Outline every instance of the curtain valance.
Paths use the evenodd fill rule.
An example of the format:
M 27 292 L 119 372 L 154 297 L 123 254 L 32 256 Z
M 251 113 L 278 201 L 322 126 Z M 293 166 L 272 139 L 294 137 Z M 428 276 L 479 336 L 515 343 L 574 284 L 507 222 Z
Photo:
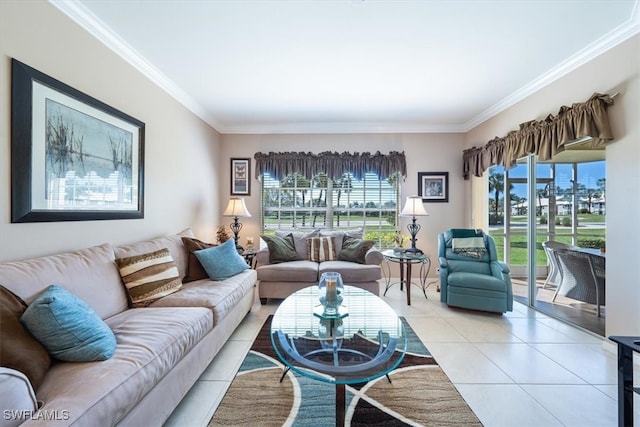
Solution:
M 267 173 L 274 178 L 280 180 L 292 173 L 298 173 L 310 179 L 320 173 L 326 173 L 331 179 L 338 179 L 345 173 L 352 173 L 356 179 L 362 179 L 366 173 L 375 173 L 381 179 L 385 179 L 398 171 L 405 179 L 407 172 L 406 160 L 404 152 L 391 152 L 387 155 L 379 152 L 372 154 L 368 152 L 360 153 L 350 153 L 324 152 L 317 154 L 301 152 L 255 153 L 254 158 L 256 162 L 255 171 L 257 177 Z
M 474 147 L 463 151 L 463 171 L 464 179 L 469 180 L 471 175 L 479 177 L 490 167 L 496 165 L 501 165 L 508 169 L 514 166 L 519 158 L 529 154 L 536 154 L 541 161 L 550 159 L 557 154 L 564 151 L 567 143 L 588 137 L 592 138 L 591 146 L 595 148 L 602 147 L 613 138 L 607 113 L 607 107 L 613 104 L 613 98 L 606 94 L 595 93 L 585 103 L 575 103 L 570 107 L 562 106 L 556 116 L 550 115 L 543 120 L 534 120 L 520 124 L 519 130 L 510 132 L 504 137 L 496 137 L 482 147 Z

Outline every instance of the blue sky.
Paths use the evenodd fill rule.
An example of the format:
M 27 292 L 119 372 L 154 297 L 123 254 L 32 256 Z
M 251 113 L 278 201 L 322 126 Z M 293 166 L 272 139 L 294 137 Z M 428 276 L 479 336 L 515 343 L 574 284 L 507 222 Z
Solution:
M 601 178 L 605 178 L 606 161 L 597 161 L 597 162 L 578 163 L 578 182 L 585 185 L 588 188 L 597 188 L 597 181 Z M 571 178 L 571 164 L 556 164 L 556 184 L 562 188 L 567 188 L 571 186 L 570 180 Z M 509 171 L 509 177 L 526 178 L 527 169 L 526 165 L 517 165 Z M 549 176 L 550 164 L 538 164 L 538 176 L 542 177 Z M 526 197 L 526 185 L 516 185 L 513 192 L 520 197 Z

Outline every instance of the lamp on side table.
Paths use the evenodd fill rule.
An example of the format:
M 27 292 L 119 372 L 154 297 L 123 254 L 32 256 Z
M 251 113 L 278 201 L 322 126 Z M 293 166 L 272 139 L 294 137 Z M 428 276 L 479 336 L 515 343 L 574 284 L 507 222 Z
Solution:
M 247 209 L 245 204 L 244 199 L 237 197 L 231 197 L 225 210 L 223 213 L 223 216 L 232 217 L 234 218 L 234 222 L 230 224 L 230 228 L 234 234 L 235 244 L 237 249 L 240 254 L 245 250 L 239 245 L 239 233 L 242 228 L 242 224 L 238 221 L 240 217 L 251 217 L 251 215 Z
M 412 222 L 408 224 L 407 228 L 411 236 L 411 248 L 405 249 L 406 253 L 423 254 L 422 250 L 416 248 L 416 236 L 421 227 L 416 221 L 416 216 L 427 216 L 429 215 L 423 206 L 422 198 L 419 196 L 408 196 L 406 202 L 400 216 L 407 216 L 412 217 Z

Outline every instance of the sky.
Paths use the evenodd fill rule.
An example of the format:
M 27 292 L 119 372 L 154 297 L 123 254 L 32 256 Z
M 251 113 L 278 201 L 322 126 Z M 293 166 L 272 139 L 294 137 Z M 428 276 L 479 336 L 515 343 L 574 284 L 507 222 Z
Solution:
M 606 161 L 597 161 L 578 164 L 578 182 L 589 188 L 598 189 L 597 182 L 599 178 L 605 178 L 606 165 Z M 571 185 L 571 164 L 556 164 L 556 185 L 562 188 L 569 188 Z M 509 170 L 509 177 L 526 178 L 527 170 L 526 165 L 518 165 Z M 550 164 L 540 164 L 538 167 L 538 176 L 541 177 L 549 176 Z M 516 185 L 513 192 L 520 197 L 526 197 L 526 184 Z M 502 173 L 503 169 L 499 168 Z

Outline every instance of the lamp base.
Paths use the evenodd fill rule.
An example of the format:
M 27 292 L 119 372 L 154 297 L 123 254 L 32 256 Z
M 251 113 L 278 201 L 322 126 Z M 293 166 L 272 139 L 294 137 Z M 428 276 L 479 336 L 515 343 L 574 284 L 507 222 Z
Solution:
M 412 253 L 417 255 L 421 255 L 425 252 L 417 248 L 413 247 L 412 248 L 408 248 L 403 251 L 406 253 Z

